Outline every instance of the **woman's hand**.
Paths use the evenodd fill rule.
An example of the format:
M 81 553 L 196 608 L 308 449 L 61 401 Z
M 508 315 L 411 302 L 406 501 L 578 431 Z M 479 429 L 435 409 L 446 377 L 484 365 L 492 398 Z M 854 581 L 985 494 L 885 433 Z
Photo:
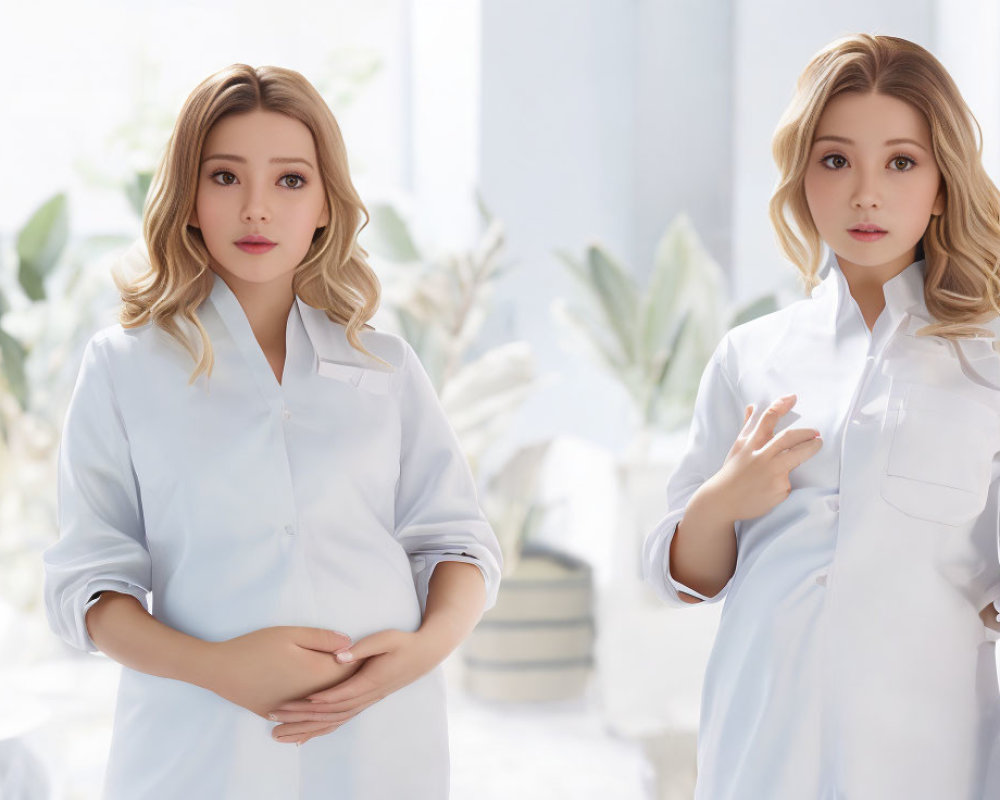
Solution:
M 385 630 L 361 639 L 351 647 L 336 654 L 338 660 L 358 671 L 338 686 L 313 693 L 303 700 L 276 705 L 268 716 L 281 723 L 271 733 L 280 742 L 302 744 L 311 738 L 332 732 L 369 706 L 418 679 L 439 664 L 451 648 L 431 631 L 422 630 L 417 632 Z
M 305 627 L 282 626 L 265 628 L 225 641 L 210 643 L 203 671 L 204 679 L 199 683 L 220 696 L 265 718 L 271 710 L 290 700 L 302 697 L 345 680 L 358 670 L 359 662 L 339 662 L 333 654 L 351 646 L 349 636 L 332 631 Z
M 779 419 L 795 405 L 796 395 L 789 395 L 774 402 L 754 425 L 749 424 L 754 407 L 748 406 L 745 413 L 744 425 L 719 471 L 702 486 L 706 494 L 710 494 L 734 521 L 758 517 L 769 511 L 787 498 L 791 490 L 789 472 L 817 453 L 823 444 L 818 431 L 811 429 L 788 429 L 775 436 L 775 428 Z

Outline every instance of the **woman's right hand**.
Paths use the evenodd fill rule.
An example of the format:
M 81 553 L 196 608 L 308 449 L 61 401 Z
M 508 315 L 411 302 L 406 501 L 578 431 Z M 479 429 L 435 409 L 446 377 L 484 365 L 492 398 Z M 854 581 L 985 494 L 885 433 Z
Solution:
M 743 426 L 722 467 L 702 488 L 707 490 L 733 520 L 743 520 L 761 516 L 787 498 L 791 490 L 789 472 L 816 454 L 823 444 L 819 432 L 813 429 L 788 429 L 775 436 L 775 428 L 780 418 L 795 405 L 796 395 L 788 395 L 773 402 L 755 424 L 751 424 L 753 406 L 747 407 Z
M 350 637 L 333 631 L 306 627 L 282 626 L 261 629 L 232 639 L 209 643 L 203 686 L 224 698 L 263 717 L 275 708 L 341 682 L 354 673 L 364 662 L 340 664 L 333 654 L 352 645 Z

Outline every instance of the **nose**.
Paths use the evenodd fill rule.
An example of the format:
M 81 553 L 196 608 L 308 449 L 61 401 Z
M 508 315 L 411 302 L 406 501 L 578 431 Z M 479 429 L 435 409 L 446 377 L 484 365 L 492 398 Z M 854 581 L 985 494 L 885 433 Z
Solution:
M 242 220 L 249 223 L 270 221 L 270 211 L 262 188 L 251 186 L 245 196 L 245 200 L 242 210 Z
M 853 188 L 851 200 L 852 207 L 859 210 L 879 208 L 881 204 L 881 198 L 876 176 L 869 171 L 858 169 L 856 182 Z

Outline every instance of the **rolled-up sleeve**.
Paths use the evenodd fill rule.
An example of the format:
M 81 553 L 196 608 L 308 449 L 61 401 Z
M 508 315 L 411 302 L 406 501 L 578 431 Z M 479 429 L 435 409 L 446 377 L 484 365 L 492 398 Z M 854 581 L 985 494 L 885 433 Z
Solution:
M 150 560 L 145 540 L 140 496 L 124 424 L 116 400 L 105 347 L 107 343 L 99 334 L 88 343 L 65 420 L 58 456 L 58 516 L 59 540 L 44 552 L 46 612 L 52 629 L 70 645 L 90 652 L 97 649 L 87 633 L 85 615 L 97 593 L 110 590 L 134 596 L 146 609 L 151 582 Z
M 406 344 L 404 362 L 400 369 L 401 445 L 400 472 L 396 493 L 396 514 L 395 535 L 408 554 L 421 608 L 425 608 L 429 582 L 434 569 L 441 561 L 458 561 L 474 564 L 481 570 L 486 586 L 486 609 L 494 605 L 499 585 L 502 559 L 498 542 L 478 503 L 474 481 L 469 466 L 432 385 L 412 348 Z
M 720 342 L 703 373 L 699 386 L 685 452 L 667 485 L 668 513 L 645 539 L 642 562 L 644 578 L 667 603 L 683 606 L 687 604 L 678 596 L 680 591 L 706 601 L 717 601 L 724 596 L 728 585 L 713 597 L 706 597 L 675 580 L 671 573 L 669 559 L 670 547 L 678 525 L 685 513 L 687 504 L 697 489 L 720 469 L 743 424 L 744 409 L 727 369 L 731 359 L 731 343 L 728 336 Z

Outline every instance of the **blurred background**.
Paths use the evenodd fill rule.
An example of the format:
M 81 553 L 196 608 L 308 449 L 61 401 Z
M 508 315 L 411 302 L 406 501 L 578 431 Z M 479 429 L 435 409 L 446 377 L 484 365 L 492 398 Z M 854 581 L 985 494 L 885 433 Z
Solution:
M 0 35 L 0 277 L 0 798 L 97 798 L 109 740 L 117 667 L 106 658 L 72 653 L 49 633 L 41 603 L 41 552 L 56 537 L 54 464 L 62 419 L 87 338 L 117 319 L 111 266 L 140 258 L 140 213 L 146 189 L 183 100 L 199 81 L 232 62 L 296 68 L 318 87 L 341 122 L 355 182 L 373 217 L 362 237 L 385 288 L 376 327 L 397 331 L 413 342 L 434 380 L 479 481 L 482 501 L 504 545 L 508 570 L 498 606 L 448 664 L 452 727 L 453 798 L 686 798 L 692 794 L 700 680 L 720 608 L 664 609 L 638 579 L 639 545 L 663 511 L 665 483 L 680 454 L 700 371 L 726 328 L 802 296 L 792 269 L 779 255 L 765 211 L 775 177 L 769 139 L 801 69 L 816 50 L 836 36 L 862 31 L 907 37 L 933 50 L 953 75 L 983 126 L 985 164 L 996 181 L 1000 162 L 1000 12 L 992 0 L 797 0 L 348 0 L 217 3 L 102 0 L 94 3 L 46 2 L 7 7 Z

